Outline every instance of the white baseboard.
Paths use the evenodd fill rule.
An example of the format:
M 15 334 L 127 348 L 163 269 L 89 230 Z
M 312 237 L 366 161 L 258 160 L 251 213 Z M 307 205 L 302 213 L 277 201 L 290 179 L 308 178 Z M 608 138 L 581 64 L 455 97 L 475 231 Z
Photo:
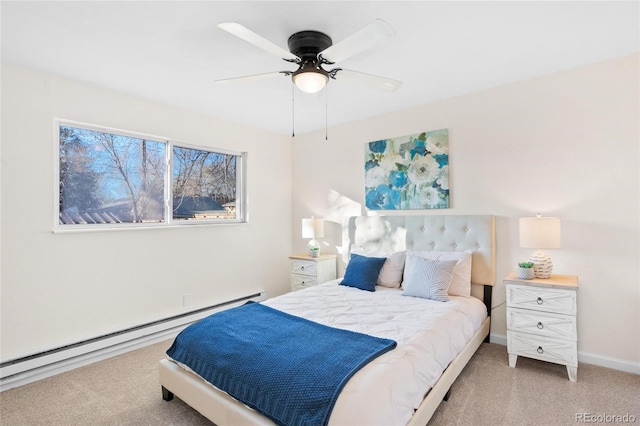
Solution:
M 55 375 L 149 345 L 173 338 L 186 327 L 196 321 L 217 312 L 244 304 L 249 300 L 260 301 L 266 298 L 266 292 L 259 292 L 254 295 L 223 303 L 165 320 L 161 320 L 144 326 L 137 327 L 128 331 L 90 340 L 86 343 L 71 345 L 67 348 L 62 348 L 43 353 L 37 356 L 26 357 L 22 359 L 3 363 L 0 373 L 0 391 L 4 391 Z
M 640 375 L 640 363 L 619 359 L 602 355 L 578 351 L 578 361 L 582 363 L 595 365 Z M 506 346 L 507 344 L 507 337 L 504 335 L 490 333 L 490 342 Z
M 628 361 L 596 354 L 588 353 L 578 351 L 578 360 L 583 363 L 596 365 L 617 370 L 640 375 L 640 363 Z
M 494 343 L 499 344 L 505 346 L 507 346 L 507 339 L 505 335 L 501 335 L 493 333 L 490 333 L 490 343 Z

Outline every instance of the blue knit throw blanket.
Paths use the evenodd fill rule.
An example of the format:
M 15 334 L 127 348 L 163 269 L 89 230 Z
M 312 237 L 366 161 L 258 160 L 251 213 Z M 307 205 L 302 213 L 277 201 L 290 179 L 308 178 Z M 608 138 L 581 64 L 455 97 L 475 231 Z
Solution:
M 339 394 L 349 379 L 364 365 L 395 347 L 395 341 L 326 326 L 270 308 L 259 303 L 250 303 L 214 314 L 188 327 L 179 334 L 166 354 L 174 360 L 187 366 L 212 384 L 281 425 L 326 425 Z

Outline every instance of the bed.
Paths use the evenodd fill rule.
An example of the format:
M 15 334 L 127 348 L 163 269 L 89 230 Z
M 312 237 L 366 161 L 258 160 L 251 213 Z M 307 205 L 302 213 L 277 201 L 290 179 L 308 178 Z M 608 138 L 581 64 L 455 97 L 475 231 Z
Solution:
M 391 339 L 397 342 L 397 347 L 373 360 L 353 375 L 343 388 L 335 403 L 328 424 L 373 424 L 394 424 L 425 425 L 429 420 L 466 364 L 483 341 L 488 341 L 490 326 L 491 289 L 495 282 L 495 217 L 486 215 L 438 215 L 434 216 L 372 216 L 351 218 L 343 236 L 343 247 L 350 248 L 352 260 L 378 253 L 442 253 L 471 253 L 471 298 L 452 294 L 447 303 L 416 297 L 402 296 L 404 290 L 379 285 L 369 292 L 339 284 L 340 279 L 262 302 L 265 306 L 322 324 Z M 188 368 L 170 359 L 162 359 L 160 363 L 160 379 L 164 400 L 171 400 L 174 394 L 217 425 L 273 425 L 271 420 L 208 383 Z M 440 316 L 439 311 L 451 311 L 446 314 L 460 317 L 459 332 L 445 332 L 439 324 L 454 321 L 448 316 Z M 413 318 L 413 324 L 427 324 L 428 333 L 421 337 L 406 318 Z M 425 354 L 413 355 L 409 346 L 426 347 Z M 396 320 L 410 327 L 397 334 Z M 402 365 L 403 359 L 412 359 L 413 365 Z M 341 319 L 342 312 L 351 311 L 348 315 Z

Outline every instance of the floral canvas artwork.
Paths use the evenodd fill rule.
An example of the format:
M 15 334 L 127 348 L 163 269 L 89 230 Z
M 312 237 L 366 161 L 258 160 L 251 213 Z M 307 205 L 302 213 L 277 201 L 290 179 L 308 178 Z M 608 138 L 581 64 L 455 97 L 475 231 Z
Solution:
M 448 129 L 441 129 L 433 131 L 370 142 L 365 145 L 365 199 L 367 208 L 373 210 L 395 210 L 440 209 L 449 207 L 448 162 Z

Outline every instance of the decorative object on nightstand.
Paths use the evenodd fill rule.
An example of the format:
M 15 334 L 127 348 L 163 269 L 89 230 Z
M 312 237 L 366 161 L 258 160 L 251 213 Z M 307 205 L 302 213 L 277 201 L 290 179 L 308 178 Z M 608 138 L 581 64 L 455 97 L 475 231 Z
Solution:
M 337 255 L 333 254 L 323 254 L 316 257 L 308 255 L 296 255 L 290 256 L 291 288 L 294 291 L 313 286 L 337 278 L 336 271 L 336 261 Z
M 556 249 L 561 247 L 561 222 L 559 218 L 551 217 L 543 217 L 539 214 L 535 217 L 527 217 L 519 219 L 519 235 L 520 247 L 525 248 L 532 248 L 537 250 L 531 256 L 529 260 L 534 264 L 534 270 L 535 278 L 549 278 L 552 272 L 553 265 L 550 256 L 542 250 L 545 249 Z
M 317 238 L 324 238 L 324 221 L 313 217 L 309 218 L 302 219 L 302 238 L 310 238 L 308 245 L 309 255 L 313 257 L 317 257 L 320 253 L 320 247 Z
M 518 276 L 519 278 L 528 280 L 534 278 L 534 263 L 530 262 L 522 262 L 518 263 L 519 268 L 518 269 Z
M 515 368 L 518 355 L 564 365 L 567 369 L 569 381 L 577 382 L 577 301 L 578 277 L 571 275 L 552 275 L 548 278 L 527 280 L 519 279 L 517 272 L 511 272 L 504 280 L 507 296 L 507 342 L 509 357 L 509 366 Z

